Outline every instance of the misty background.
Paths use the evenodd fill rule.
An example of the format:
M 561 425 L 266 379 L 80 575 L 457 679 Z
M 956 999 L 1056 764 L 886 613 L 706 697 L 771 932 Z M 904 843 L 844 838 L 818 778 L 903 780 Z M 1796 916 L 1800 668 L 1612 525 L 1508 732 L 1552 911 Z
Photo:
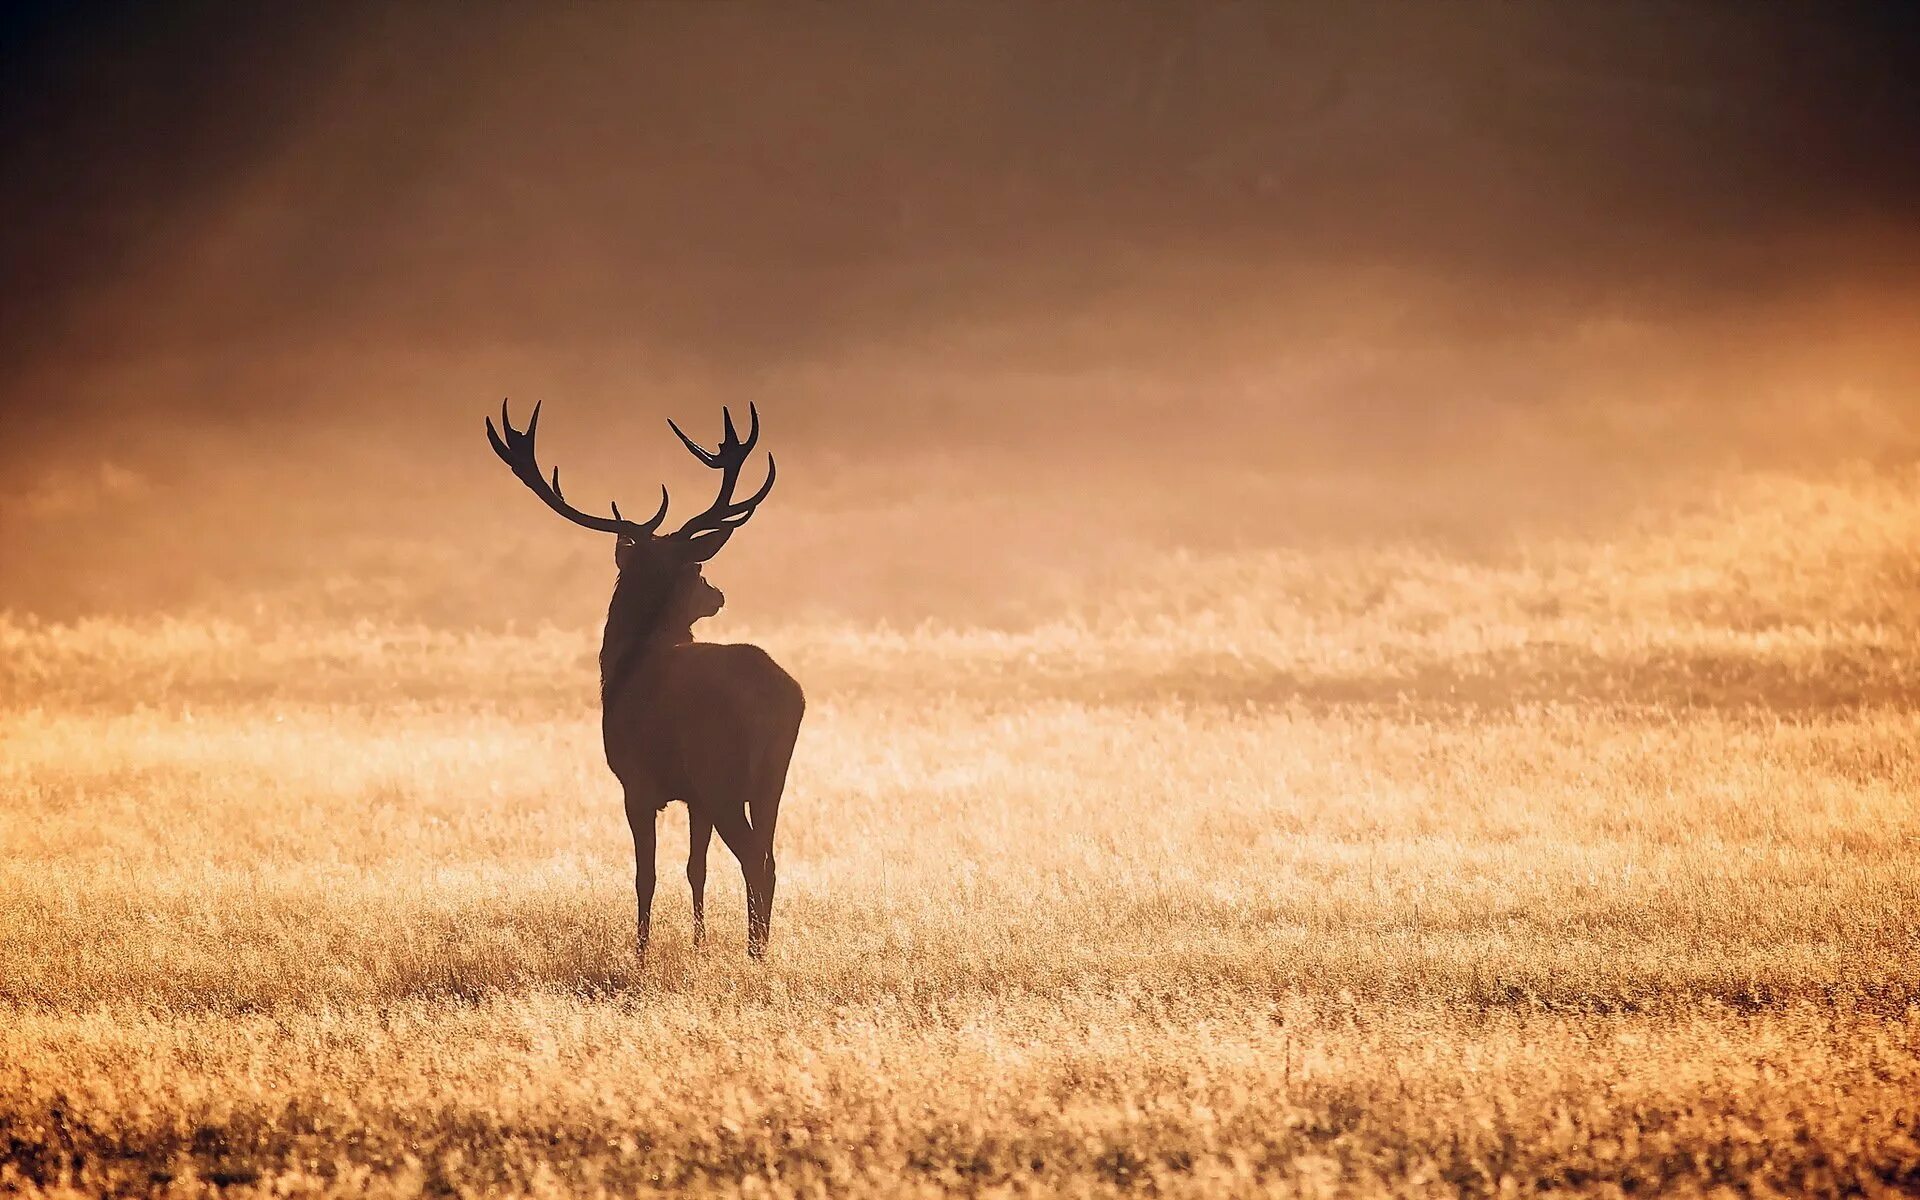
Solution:
M 1620 522 L 1704 471 L 1913 462 L 1920 385 L 1920 23 L 1899 5 L 587 5 L 51 6 L 6 17 L 0 89 L 0 417 L 0 608 L 44 616 L 201 610 L 470 624 L 591 621 L 604 604 L 611 547 L 544 511 L 487 452 L 479 421 L 505 397 L 546 401 L 541 451 L 582 507 L 646 509 L 665 480 L 679 519 L 706 505 L 712 484 L 665 431 L 667 414 L 711 442 L 723 404 L 759 403 L 782 476 L 773 498 L 709 572 L 753 613 L 1015 624 L 1040 619 L 1151 557 L 1366 538 L 1431 539 L 1483 554 L 1546 530 Z

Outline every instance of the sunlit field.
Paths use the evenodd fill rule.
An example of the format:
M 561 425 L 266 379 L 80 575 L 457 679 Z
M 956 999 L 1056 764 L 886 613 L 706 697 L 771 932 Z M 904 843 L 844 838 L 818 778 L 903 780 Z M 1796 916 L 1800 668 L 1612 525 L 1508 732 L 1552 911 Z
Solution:
M 683 808 L 665 816 L 652 948 L 634 959 L 630 848 L 616 785 L 600 760 L 593 629 L 579 624 L 458 629 L 342 616 L 286 621 L 193 611 L 57 622 L 15 614 L 0 629 L 0 1191 L 449 1194 L 1219 1194 L 1855 1192 L 1920 1189 L 1920 475 L 1862 468 L 1834 473 L 1707 475 L 1612 526 L 1475 549 L 1415 536 L 1138 556 L 1034 622 L 902 624 L 782 615 L 765 585 L 714 631 L 765 645 L 807 686 L 810 702 L 780 826 L 780 891 L 768 961 L 748 962 L 739 872 L 714 845 L 707 947 L 691 948 Z

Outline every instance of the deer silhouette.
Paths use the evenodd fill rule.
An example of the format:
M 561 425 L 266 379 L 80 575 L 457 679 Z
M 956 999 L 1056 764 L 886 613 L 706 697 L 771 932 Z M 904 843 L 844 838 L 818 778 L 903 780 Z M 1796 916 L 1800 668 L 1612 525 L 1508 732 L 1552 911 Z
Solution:
M 524 430 L 514 428 L 503 400 L 500 431 L 487 421 L 489 443 L 525 486 L 556 512 L 581 527 L 615 535 L 617 579 L 607 617 L 600 657 L 603 744 L 609 767 L 622 786 L 634 844 L 638 953 L 645 955 L 655 888 L 656 814 L 675 799 L 687 803 L 691 841 L 686 872 L 692 895 L 694 942 L 703 944 L 707 850 L 715 830 L 740 864 L 747 892 L 747 947 L 752 958 L 762 958 L 769 937 L 776 880 L 774 836 L 788 769 L 805 706 L 800 685 L 756 645 L 695 642 L 691 625 L 720 611 L 725 596 L 702 577 L 702 565 L 719 551 L 773 489 L 776 465 L 769 455 L 765 482 L 746 500 L 732 497 L 740 471 L 760 436 L 758 409 L 750 406 L 750 430 L 743 441 L 723 407 L 724 433 L 716 451 L 707 451 L 669 419 L 669 426 L 693 455 L 722 474 L 715 502 L 670 535 L 656 534 L 669 509 L 665 486 L 655 515 L 640 523 L 624 519 L 616 502 L 610 518 L 583 513 L 564 500 L 557 466 L 547 479 L 536 461 L 535 440 L 541 408 L 536 404 Z

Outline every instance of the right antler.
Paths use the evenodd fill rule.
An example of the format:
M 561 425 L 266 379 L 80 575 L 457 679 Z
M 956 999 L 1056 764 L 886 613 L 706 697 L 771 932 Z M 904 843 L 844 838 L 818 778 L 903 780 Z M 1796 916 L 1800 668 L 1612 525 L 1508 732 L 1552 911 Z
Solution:
M 769 454 L 767 476 L 760 488 L 747 499 L 736 501 L 731 497 L 742 466 L 756 444 L 760 430 L 757 406 L 750 403 L 750 429 L 744 442 L 739 438 L 729 411 L 723 406 L 724 437 L 715 451 L 709 452 L 690 438 L 669 418 L 669 425 L 688 450 L 708 466 L 723 471 L 717 499 L 706 511 L 692 518 L 671 536 L 686 547 L 693 561 L 705 561 L 718 552 L 739 525 L 744 524 L 770 492 L 775 480 L 775 462 Z
M 651 535 L 667 515 L 668 499 L 664 484 L 659 510 L 648 521 L 637 523 L 623 519 L 616 503 L 612 505 L 612 518 L 594 516 L 581 512 L 566 502 L 560 488 L 558 467 L 553 468 L 551 480 L 544 478 L 536 459 L 535 442 L 541 404 L 536 403 L 525 430 L 515 430 L 509 419 L 507 402 L 503 400 L 501 416 L 502 432 L 496 432 L 491 419 L 487 419 L 487 432 L 494 451 L 529 489 L 555 511 L 574 523 L 593 530 L 613 533 L 637 540 Z

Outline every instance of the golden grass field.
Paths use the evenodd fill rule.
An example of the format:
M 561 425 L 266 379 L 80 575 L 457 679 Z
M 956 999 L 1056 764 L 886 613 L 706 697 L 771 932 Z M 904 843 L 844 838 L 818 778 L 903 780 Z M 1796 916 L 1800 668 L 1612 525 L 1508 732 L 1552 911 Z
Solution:
M 0 1191 L 327 1194 L 1348 1194 L 1869 1194 L 1920 1190 L 1920 473 L 1861 468 L 1816 474 L 1717 474 L 1610 527 L 1466 553 L 1412 538 L 1155 557 L 1039 624 L 888 626 L 822 618 L 780 623 L 774 596 L 738 597 L 714 635 L 761 642 L 806 684 L 811 699 L 780 827 L 781 891 L 767 963 L 746 960 L 740 876 L 716 842 L 707 950 L 690 949 L 682 809 L 666 816 L 653 950 L 633 960 L 630 850 L 616 786 L 599 759 L 592 628 L 453 629 L 348 619 L 290 624 L 184 613 L 55 623 L 15 614 L 0 628 Z

